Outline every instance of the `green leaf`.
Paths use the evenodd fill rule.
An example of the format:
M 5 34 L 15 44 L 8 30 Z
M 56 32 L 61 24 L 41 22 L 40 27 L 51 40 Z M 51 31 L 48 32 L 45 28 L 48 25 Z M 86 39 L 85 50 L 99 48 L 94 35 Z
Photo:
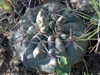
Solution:
M 61 65 L 63 66 L 67 64 L 67 61 L 65 57 L 63 56 L 60 57 Z
M 65 73 L 70 74 L 71 72 L 71 67 L 66 65 L 66 66 L 63 67 L 62 73 Z
M 62 66 L 59 65 L 55 67 L 55 71 L 59 70 L 62 71 Z
M 57 75 L 61 75 L 62 73 L 62 66 L 59 65 L 55 67 L 55 72 L 56 70 Z
M 62 75 L 70 75 L 67 73 L 62 73 Z
M 61 75 L 62 73 L 58 68 L 56 71 L 57 75 Z

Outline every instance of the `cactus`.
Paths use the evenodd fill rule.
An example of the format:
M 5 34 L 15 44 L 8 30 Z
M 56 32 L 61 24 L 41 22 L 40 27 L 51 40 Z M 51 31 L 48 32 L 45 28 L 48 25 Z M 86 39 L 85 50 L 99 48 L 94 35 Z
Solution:
M 85 29 L 85 27 L 83 23 L 82 19 L 75 15 L 70 13 L 69 12 L 66 8 L 67 8 L 66 6 L 60 3 L 56 2 L 50 2 L 39 6 L 35 7 L 35 9 L 31 8 L 27 9 L 25 13 L 23 18 L 19 21 L 14 31 L 13 38 L 14 43 L 14 47 L 20 58 L 24 64 L 26 66 L 30 68 L 34 68 L 34 69 L 38 68 L 38 69 L 46 72 L 51 73 L 54 71 L 56 65 L 58 65 L 58 61 L 59 57 L 64 56 L 65 56 L 68 63 L 67 65 L 72 66 L 81 60 L 81 56 L 85 53 L 86 50 L 88 45 L 88 41 L 81 41 L 71 40 L 81 36 L 83 33 Z

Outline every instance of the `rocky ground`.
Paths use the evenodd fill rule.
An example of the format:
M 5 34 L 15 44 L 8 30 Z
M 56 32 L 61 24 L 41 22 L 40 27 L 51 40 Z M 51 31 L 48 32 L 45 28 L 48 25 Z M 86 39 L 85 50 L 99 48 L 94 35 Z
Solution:
M 0 31 L 0 75 L 56 75 L 56 73 L 51 74 L 47 74 L 39 72 L 33 69 L 26 68 L 21 62 L 18 56 L 17 55 L 17 54 L 13 47 L 12 33 L 15 26 L 15 24 L 17 21 L 17 19 L 15 23 L 9 23 L 7 19 L 5 19 L 1 21 L 0 22 L 0 29 L 4 30 L 6 31 Z M 92 52 L 90 52 L 93 47 L 94 47 L 97 42 L 98 41 L 90 41 L 89 44 L 87 51 L 83 57 L 81 62 L 76 64 L 77 65 L 73 66 L 72 70 L 71 75 L 83 75 L 83 72 L 89 73 L 89 74 L 93 73 L 93 75 L 100 75 L 100 54 L 97 54 L 93 51 L 95 51 L 95 47 Z M 69 8 L 74 8 L 72 9 L 78 10 L 85 13 L 91 15 L 89 16 L 94 16 L 95 12 L 95 11 L 92 6 L 89 2 L 88 0 L 52 0 L 54 1 L 58 1 L 64 4 Z M 38 0 L 38 2 L 36 2 L 36 5 L 43 3 L 45 3 L 49 1 L 53 1 L 51 0 Z M 86 25 L 90 24 L 91 21 L 89 20 L 84 20 Z M 31 3 L 30 7 L 33 7 L 33 4 L 32 3 L 35 3 L 33 2 Z M 98 51 L 100 51 L 100 47 L 99 46 Z M 2 19 L 2 15 L 0 18 L 0 20 Z M 0 10 L 1 11 L 0 13 L 4 12 Z M 96 35 L 93 37 L 97 37 Z M 16 18 L 19 19 L 19 18 L 20 17 Z M 95 28 L 94 26 L 93 30 Z M 24 11 L 23 12 L 24 14 Z

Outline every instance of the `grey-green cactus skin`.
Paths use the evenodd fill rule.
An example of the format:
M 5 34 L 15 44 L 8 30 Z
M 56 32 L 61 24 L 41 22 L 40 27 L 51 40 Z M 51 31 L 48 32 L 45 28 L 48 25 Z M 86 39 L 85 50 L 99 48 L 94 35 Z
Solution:
M 70 42 L 70 41 L 67 40 L 70 39 L 70 34 L 72 34 L 72 38 L 76 39 L 76 37 L 80 37 L 83 33 L 85 29 L 85 27 L 83 23 L 82 19 L 77 16 L 73 14 L 70 14 L 66 8 L 67 8 L 66 6 L 60 3 L 56 2 L 51 2 L 38 6 L 34 8 L 28 8 L 25 13 L 23 17 L 22 18 L 18 23 L 14 31 L 13 38 L 14 43 L 14 47 L 20 58 L 27 67 L 36 69 L 37 68 L 40 70 L 50 73 L 51 73 L 54 71 L 55 67 L 56 66 L 58 61 L 56 60 L 60 57 L 58 56 L 65 56 L 68 62 L 69 67 L 70 66 L 72 66 L 76 63 L 80 61 L 81 57 L 85 52 L 87 48 L 88 44 L 88 41 L 77 41 L 75 40 Z M 66 46 L 68 43 L 68 47 Z

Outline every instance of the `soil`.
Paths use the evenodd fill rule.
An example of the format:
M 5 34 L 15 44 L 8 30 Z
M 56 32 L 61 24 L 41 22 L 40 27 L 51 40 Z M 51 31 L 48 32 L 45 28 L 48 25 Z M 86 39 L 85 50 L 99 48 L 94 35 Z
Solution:
M 4 20 L 0 22 L 0 29 L 6 30 L 4 31 L 0 31 L 0 75 L 56 75 L 56 73 L 49 74 L 43 73 L 37 70 L 28 68 L 25 67 L 20 60 L 16 52 L 13 47 L 13 42 L 12 37 L 13 27 L 15 26 L 14 23 L 12 24 L 9 23 L 8 20 Z M 91 53 L 90 54 L 91 49 L 96 45 L 97 41 L 90 41 L 87 51 L 83 56 L 82 59 L 82 61 L 76 64 L 72 67 L 72 70 L 71 75 L 85 75 L 82 73 L 86 72 L 85 73 L 89 72 L 87 73 L 91 74 L 93 73 L 93 75 L 100 75 L 100 54 L 95 53 L 95 47 Z M 58 0 L 54 0 L 57 1 L 61 2 L 65 4 L 64 0 L 62 1 Z M 44 3 L 48 1 L 48 0 L 43 0 L 42 1 L 42 3 Z M 90 21 L 85 20 L 86 23 L 88 24 Z M 98 51 L 100 51 L 100 47 L 99 46 Z M 70 7 L 70 4 L 68 4 L 68 7 Z M 53 1 L 51 0 L 49 0 L 49 1 Z M 95 35 L 94 37 L 96 37 Z

